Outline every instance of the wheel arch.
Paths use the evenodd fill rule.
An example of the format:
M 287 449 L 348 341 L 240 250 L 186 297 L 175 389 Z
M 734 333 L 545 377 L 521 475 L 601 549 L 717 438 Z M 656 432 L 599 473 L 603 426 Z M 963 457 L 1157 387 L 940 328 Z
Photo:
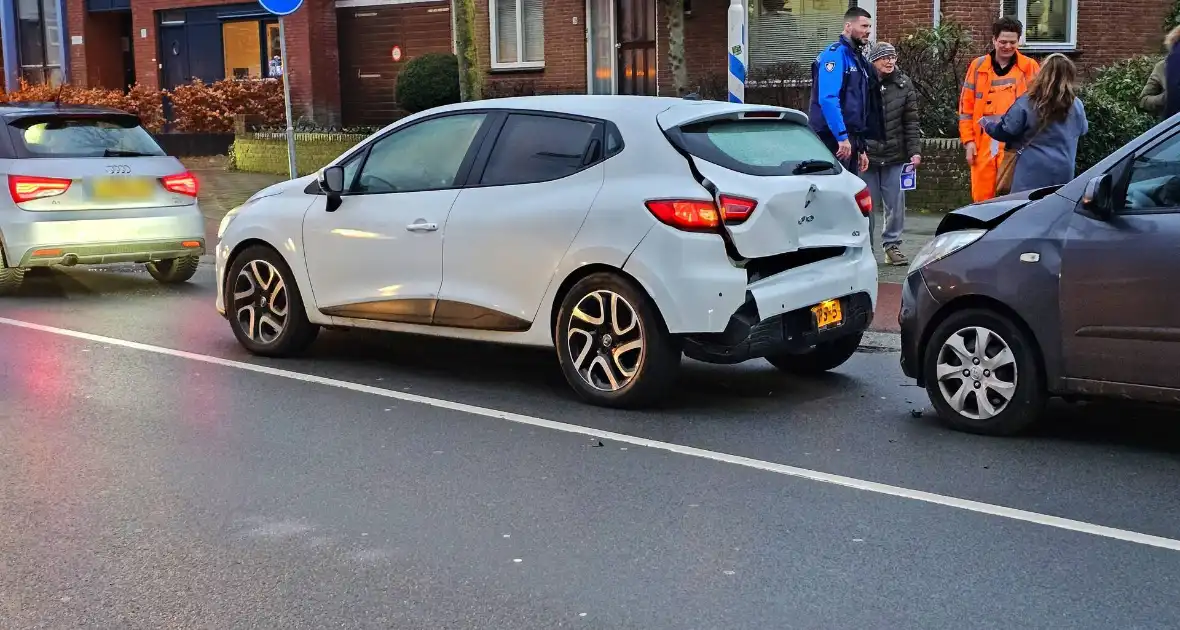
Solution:
M 920 386 L 926 386 L 924 369 L 927 350 L 934 333 L 942 323 L 954 314 L 967 310 L 991 310 L 1011 320 L 1028 338 L 1031 343 L 1035 361 L 1046 386 L 1051 382 L 1050 375 L 1047 369 L 1042 341 L 1028 323 L 1016 310 L 999 300 L 981 295 L 974 294 L 958 297 L 944 305 L 931 319 L 925 328 L 919 342 L 917 359 L 921 367 L 918 371 Z
M 311 291 L 310 280 L 302 269 L 301 260 L 292 261 L 292 257 L 267 239 L 253 235 L 242 239 L 233 246 L 225 259 L 225 266 L 222 272 L 222 293 L 229 291 L 229 274 L 236 259 L 244 251 L 254 246 L 264 247 L 275 252 L 287 265 L 299 291 L 301 300 L 310 319 L 317 312 Z
M 577 268 L 567 275 L 558 287 L 551 305 L 549 317 L 549 334 L 556 345 L 556 329 L 557 319 L 562 303 L 569 292 L 579 281 L 596 273 L 610 273 L 618 276 L 633 284 L 656 308 L 656 315 L 661 323 L 666 327 L 666 321 L 656 302 L 647 289 L 636 277 L 619 267 L 602 263 L 591 263 Z

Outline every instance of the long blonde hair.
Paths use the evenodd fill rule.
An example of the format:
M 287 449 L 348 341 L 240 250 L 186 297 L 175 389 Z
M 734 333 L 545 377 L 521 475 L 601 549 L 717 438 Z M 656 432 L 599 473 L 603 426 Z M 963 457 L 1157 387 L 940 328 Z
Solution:
M 1176 26 L 1167 33 L 1164 39 L 1164 45 L 1166 50 L 1170 52 L 1178 40 L 1180 40 L 1180 26 Z
M 1029 101 L 1039 120 L 1039 126 L 1042 128 L 1052 123 L 1064 121 L 1068 116 L 1077 96 L 1077 72 L 1075 64 L 1067 57 L 1058 53 L 1048 56 L 1029 87 L 1028 94 Z

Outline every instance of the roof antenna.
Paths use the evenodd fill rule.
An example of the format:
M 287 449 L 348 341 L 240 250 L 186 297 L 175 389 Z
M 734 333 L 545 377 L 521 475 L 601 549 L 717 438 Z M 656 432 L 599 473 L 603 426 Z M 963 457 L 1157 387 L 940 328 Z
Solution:
M 54 99 L 54 105 L 56 109 L 60 109 L 61 103 L 62 94 L 64 87 L 64 83 L 60 84 Z

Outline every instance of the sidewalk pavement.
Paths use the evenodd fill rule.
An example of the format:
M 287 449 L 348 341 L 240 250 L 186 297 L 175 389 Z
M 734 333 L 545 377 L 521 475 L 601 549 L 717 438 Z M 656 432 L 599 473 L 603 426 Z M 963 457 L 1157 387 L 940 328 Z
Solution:
M 206 219 L 207 242 L 214 243 L 219 223 L 227 212 L 261 189 L 287 179 L 281 176 L 226 171 L 226 157 L 186 158 L 182 161 L 196 176 L 200 185 L 200 204 Z M 878 332 L 898 332 L 897 316 L 900 306 L 900 284 L 905 278 L 907 267 L 894 267 L 884 263 L 879 233 L 874 236 L 875 254 L 879 268 L 879 298 L 872 330 Z M 939 213 L 908 212 L 903 237 L 902 251 L 911 260 L 932 237 L 943 215 Z M 879 228 L 884 222 L 878 209 L 875 224 Z

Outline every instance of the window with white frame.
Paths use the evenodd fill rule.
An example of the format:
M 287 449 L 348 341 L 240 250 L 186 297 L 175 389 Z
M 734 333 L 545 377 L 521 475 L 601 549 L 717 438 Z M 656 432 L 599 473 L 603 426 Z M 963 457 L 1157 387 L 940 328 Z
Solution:
M 843 30 L 845 13 L 851 6 L 859 6 L 871 12 L 875 23 L 876 0 L 748 0 L 749 48 L 749 66 L 762 67 L 784 64 L 796 64 L 808 68 L 821 51 L 839 38 Z
M 1078 0 L 1003 0 L 1001 15 L 1019 20 L 1025 26 L 1024 43 L 1028 49 L 1072 49 L 1076 47 Z
M 493 68 L 501 69 L 524 68 L 538 68 L 544 66 L 543 17 L 543 0 L 489 0 L 489 8 L 491 27 L 491 64 Z

